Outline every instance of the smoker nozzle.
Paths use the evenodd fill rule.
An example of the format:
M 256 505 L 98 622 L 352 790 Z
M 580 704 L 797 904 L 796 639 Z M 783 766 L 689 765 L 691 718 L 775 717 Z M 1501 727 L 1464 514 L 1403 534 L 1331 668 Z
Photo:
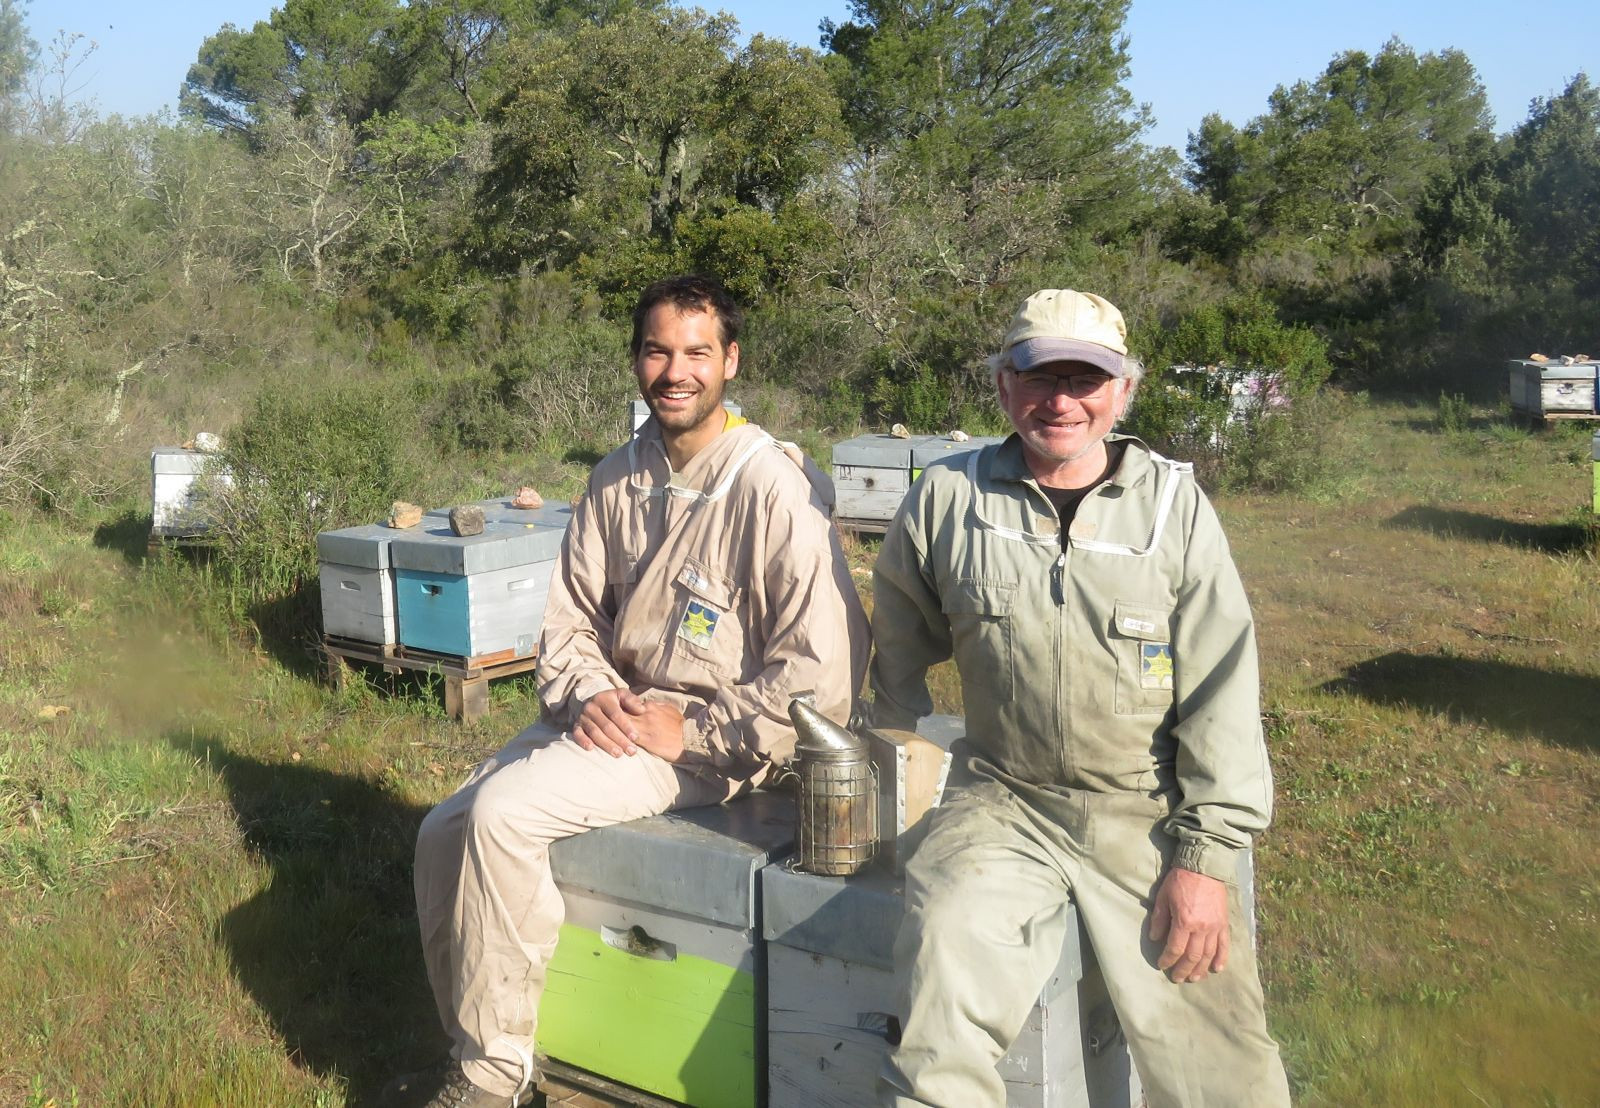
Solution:
M 792 700 L 789 709 L 790 717 L 797 731 L 797 754 L 826 755 L 861 754 L 864 749 L 863 742 L 846 728 L 834 722 L 817 709 L 813 693 L 802 693 Z

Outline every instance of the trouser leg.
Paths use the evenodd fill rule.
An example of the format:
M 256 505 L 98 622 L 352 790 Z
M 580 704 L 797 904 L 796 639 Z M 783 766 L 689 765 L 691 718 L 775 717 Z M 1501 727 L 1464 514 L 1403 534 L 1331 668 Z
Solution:
M 1023 827 L 1018 809 L 1002 787 L 980 786 L 964 792 L 933 813 L 929 832 L 906 869 L 906 914 L 897 937 L 895 957 L 901 991 L 899 1010 L 905 1020 L 900 1043 L 887 1061 L 878 1087 L 885 1105 L 921 1104 L 978 1108 L 1004 1105 L 1007 1093 L 995 1065 L 1014 1041 L 1058 961 L 1071 915 L 1066 883 L 1058 866 Z
M 563 902 L 549 871 L 548 847 L 553 841 L 590 829 L 722 799 L 720 785 L 683 772 L 645 752 L 621 758 L 583 749 L 547 727 L 535 724 L 482 765 L 462 788 L 431 812 L 419 832 L 415 883 L 426 967 L 443 1025 L 468 1078 L 487 1091 L 510 1094 L 522 1081 L 524 1061 L 533 1051 L 535 1021 L 546 970 L 564 917 Z
M 1155 966 L 1162 945 L 1148 939 L 1149 909 L 1175 844 L 1159 827 L 1165 806 L 1141 794 L 1107 794 L 1090 800 L 1090 839 L 1092 843 L 1073 874 L 1073 895 L 1123 1028 L 1151 1108 L 1244 1108 L 1288 1105 L 1288 1088 L 1278 1050 L 1266 1029 L 1263 997 L 1238 887 L 1229 885 L 1231 951 L 1227 970 L 1196 983 L 1174 984 Z

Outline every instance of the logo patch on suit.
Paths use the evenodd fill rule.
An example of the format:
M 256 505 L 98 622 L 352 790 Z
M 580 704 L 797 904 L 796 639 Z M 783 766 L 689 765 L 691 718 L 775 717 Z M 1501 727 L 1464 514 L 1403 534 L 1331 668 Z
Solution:
M 1146 689 L 1162 689 L 1169 690 L 1173 688 L 1173 662 L 1170 643 L 1145 642 L 1140 644 L 1141 648 L 1140 671 L 1140 687 Z
M 689 600 L 676 635 L 686 641 L 703 648 L 710 647 L 721 613 L 697 600 Z

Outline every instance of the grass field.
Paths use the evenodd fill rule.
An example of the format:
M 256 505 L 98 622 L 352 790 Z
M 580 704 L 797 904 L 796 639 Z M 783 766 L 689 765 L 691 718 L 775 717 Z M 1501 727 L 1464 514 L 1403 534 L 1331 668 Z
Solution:
M 1588 427 L 1527 434 L 1484 415 L 1445 433 L 1430 409 L 1354 400 L 1335 437 L 1336 475 L 1312 497 L 1222 497 L 1218 502 L 1260 621 L 1266 714 L 1278 784 L 1278 820 L 1258 847 L 1260 938 L 1271 1018 L 1301 1104 L 1589 1105 L 1600 1102 L 1600 851 L 1600 568 L 1585 518 L 1590 476 Z M 223 621 L 203 563 L 145 556 L 141 507 L 86 527 L 32 517 L 0 518 L 0 1037 L 0 1105 L 331 1105 L 363 1103 L 395 1068 L 429 1060 L 440 1044 L 418 957 L 408 882 L 412 836 L 425 808 L 538 711 L 527 681 L 496 685 L 490 719 L 464 728 L 444 719 L 439 689 L 413 683 L 329 690 L 306 654 L 258 643 Z M 875 548 L 852 547 L 863 571 Z

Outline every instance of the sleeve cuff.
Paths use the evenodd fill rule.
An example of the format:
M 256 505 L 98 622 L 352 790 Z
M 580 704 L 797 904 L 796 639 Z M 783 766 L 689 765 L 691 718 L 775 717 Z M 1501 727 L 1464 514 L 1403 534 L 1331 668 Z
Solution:
M 1238 851 L 1213 842 L 1196 839 L 1180 839 L 1172 861 L 1172 866 L 1209 876 L 1230 885 L 1238 884 Z
M 713 728 L 705 725 L 704 720 L 705 713 L 698 713 L 685 717 L 682 729 L 682 743 L 685 754 L 697 762 L 715 762 L 711 740 Z

